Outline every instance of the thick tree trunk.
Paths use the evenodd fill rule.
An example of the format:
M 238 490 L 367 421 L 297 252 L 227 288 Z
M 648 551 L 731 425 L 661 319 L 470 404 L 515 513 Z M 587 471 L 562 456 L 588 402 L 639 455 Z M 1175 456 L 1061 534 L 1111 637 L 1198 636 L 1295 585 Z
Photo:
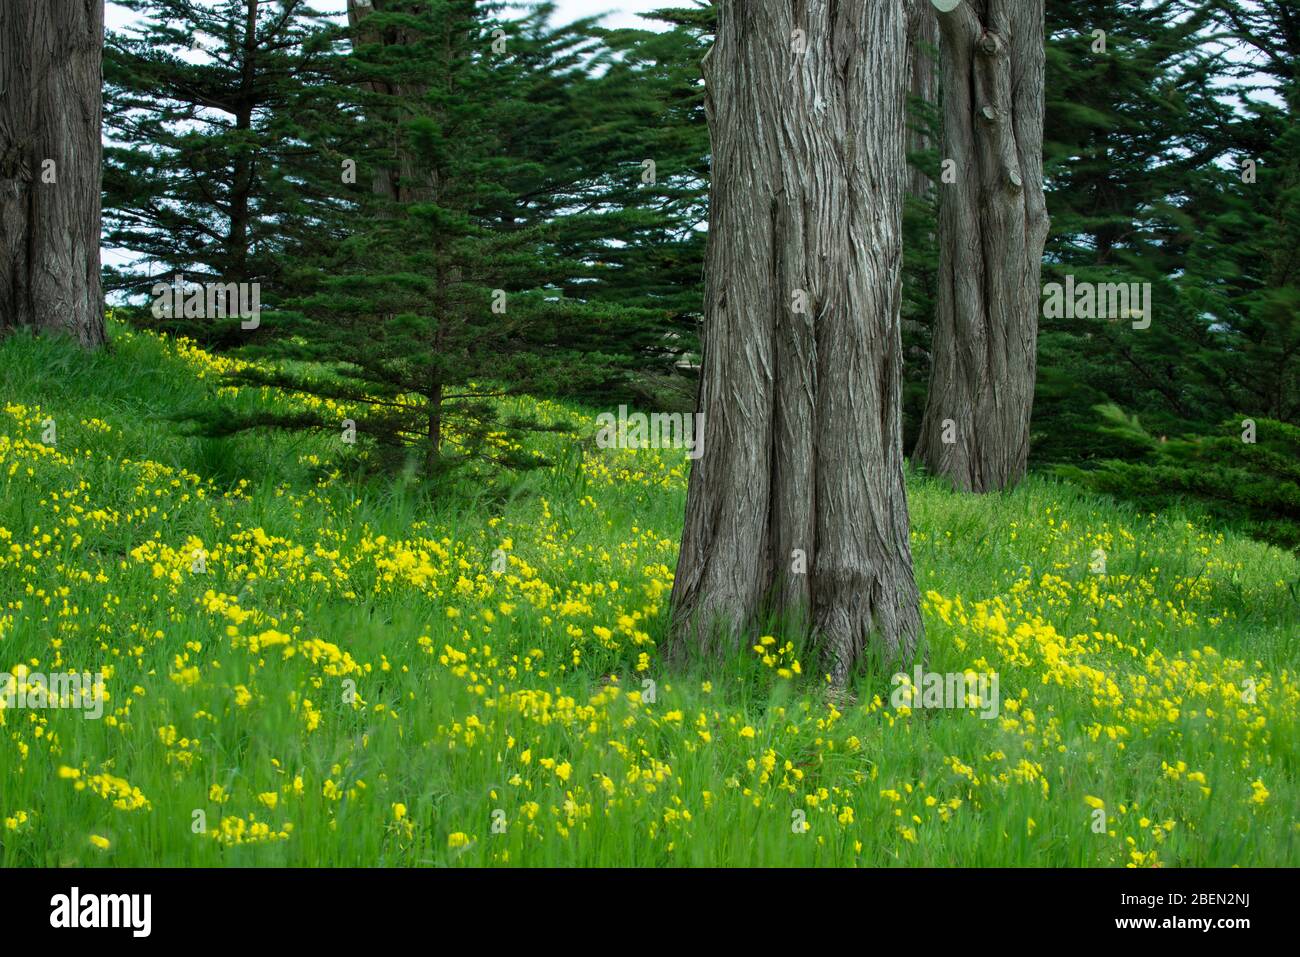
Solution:
M 18 327 L 72 335 L 85 346 L 101 345 L 105 339 L 100 269 L 103 0 L 3 0 L 0 4 L 0 334 Z
M 908 39 L 908 64 L 910 96 L 930 104 L 936 104 L 938 96 L 938 71 L 936 59 L 939 45 L 938 23 L 935 10 L 930 0 L 912 0 L 909 4 Z M 933 186 L 929 178 L 921 169 L 911 168 L 909 172 L 908 194 L 920 198 L 927 196 Z M 925 130 L 915 128 L 918 117 L 912 116 L 913 127 L 909 132 L 908 150 L 918 154 L 931 148 L 931 138 Z
M 961 491 L 995 491 L 1014 485 L 1025 474 L 1035 380 L 1041 261 L 1048 228 L 1042 181 L 1042 141 L 1044 110 L 1044 0 L 967 0 L 940 17 L 944 132 L 943 159 L 954 161 L 953 182 L 940 182 L 939 223 L 940 273 L 930 387 L 915 458 Z
M 911 655 L 919 635 L 918 593 L 912 569 L 901 441 L 900 263 L 907 71 L 905 12 L 901 4 L 856 0 L 810 0 L 797 4 L 719 0 L 716 44 L 704 63 L 713 165 L 700 408 L 705 415 L 703 452 L 691 473 L 684 531 L 673 594 L 673 654 L 728 652 L 738 647 L 741 632 L 769 607 L 810 625 L 835 683 L 845 683 L 872 635 L 886 656 Z

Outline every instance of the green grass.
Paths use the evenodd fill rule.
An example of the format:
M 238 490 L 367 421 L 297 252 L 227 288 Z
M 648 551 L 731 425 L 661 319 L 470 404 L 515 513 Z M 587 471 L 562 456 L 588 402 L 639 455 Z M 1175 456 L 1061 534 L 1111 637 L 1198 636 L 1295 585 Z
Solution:
M 814 656 L 776 630 L 769 644 L 688 674 L 666 670 L 659 657 L 689 464 L 681 452 L 601 451 L 571 435 L 538 437 L 554 467 L 434 500 L 410 483 L 349 480 L 349 448 L 333 437 L 243 436 L 222 442 L 186 437 L 173 416 L 212 401 L 220 364 L 189 348 L 115 327 L 112 351 L 88 356 L 59 342 L 17 337 L 0 344 L 0 672 L 106 671 L 109 699 L 101 721 L 65 709 L 0 711 L 0 865 L 1293 865 L 1300 861 L 1296 717 L 1300 563 L 1294 556 L 1168 513 L 1154 516 L 1036 477 L 1006 496 L 958 496 L 925 479 L 911 479 L 914 556 L 924 601 L 929 671 L 997 672 L 1001 713 L 894 708 L 889 669 L 865 672 L 848 698 L 827 693 Z M 521 401 L 544 419 L 593 422 L 588 410 Z M 251 389 L 233 398 L 242 405 L 302 401 Z M 1105 575 L 1090 571 L 1098 547 L 1106 553 Z M 58 442 L 40 441 L 51 418 Z

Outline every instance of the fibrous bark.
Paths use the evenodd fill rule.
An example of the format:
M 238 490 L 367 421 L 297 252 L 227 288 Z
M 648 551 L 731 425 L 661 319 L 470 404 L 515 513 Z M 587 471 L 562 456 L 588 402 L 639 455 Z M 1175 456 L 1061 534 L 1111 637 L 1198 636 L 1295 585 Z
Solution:
M 105 342 L 100 269 L 103 0 L 4 0 L 0 5 L 0 334 L 18 327 L 69 334 L 88 347 Z
M 908 26 L 908 57 L 909 91 L 912 98 L 931 104 L 938 102 L 938 70 L 936 61 L 939 43 L 938 24 L 935 10 L 930 0 L 910 0 Z M 913 167 L 910 171 L 907 191 L 911 195 L 922 199 L 930 193 L 931 181 L 924 171 Z M 925 130 L 916 128 L 916 118 L 914 117 L 908 147 L 912 153 L 921 153 L 931 148 L 931 138 Z
M 990 492 L 1014 485 L 1026 472 L 1035 378 L 1041 263 L 1048 227 L 1042 180 L 1042 141 L 1044 110 L 1044 0 L 966 0 L 949 13 L 940 13 L 944 140 L 942 158 L 954 164 L 939 186 L 939 285 L 934 332 L 930 388 L 915 459 L 962 491 Z
M 774 608 L 809 624 L 836 684 L 846 681 L 873 635 L 886 656 L 911 655 L 921 629 L 912 567 L 901 442 L 901 355 L 900 308 L 901 210 L 905 178 L 906 14 L 902 4 L 861 0 L 808 0 L 797 4 L 719 0 L 716 42 L 704 65 L 713 160 L 700 409 L 704 414 L 704 447 L 690 477 L 684 532 L 673 593 L 674 653 L 731 651 L 757 615 Z

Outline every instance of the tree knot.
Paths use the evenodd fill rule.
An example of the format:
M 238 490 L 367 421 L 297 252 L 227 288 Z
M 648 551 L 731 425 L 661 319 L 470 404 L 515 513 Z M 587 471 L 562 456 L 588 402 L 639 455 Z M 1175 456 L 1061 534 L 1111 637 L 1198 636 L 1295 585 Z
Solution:
M 991 57 L 999 55 L 1004 48 L 1003 42 L 997 33 L 991 30 L 985 30 L 978 43 L 978 48 L 981 53 L 987 56 Z

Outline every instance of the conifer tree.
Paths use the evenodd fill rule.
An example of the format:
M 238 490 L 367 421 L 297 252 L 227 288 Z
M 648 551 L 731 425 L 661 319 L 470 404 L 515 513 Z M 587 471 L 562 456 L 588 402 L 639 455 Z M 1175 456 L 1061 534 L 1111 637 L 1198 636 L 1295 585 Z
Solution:
M 606 131 L 593 121 L 599 105 L 589 81 L 601 52 L 590 30 L 549 26 L 546 7 L 518 21 L 502 17 L 504 5 L 466 0 L 412 0 L 379 5 L 355 22 L 344 72 L 355 97 L 358 181 L 372 185 L 358 195 L 341 242 L 303 266 L 298 279 L 313 289 L 270 317 L 277 335 L 252 353 L 280 361 L 272 368 L 244 369 L 241 381 L 271 384 L 343 403 L 353 412 L 346 424 L 330 413 L 296 415 L 213 413 L 203 418 L 205 430 L 214 435 L 261 427 L 321 429 L 354 438 L 371 465 L 412 468 L 430 479 L 469 461 L 519 469 L 539 462 L 521 449 L 521 434 L 539 424 L 504 413 L 500 400 L 509 395 L 584 392 L 610 380 L 624 357 L 601 351 L 634 322 L 652 328 L 658 314 L 588 296 L 583 278 L 601 267 L 591 252 L 620 227 L 619 211 L 601 210 L 602 190 L 584 155 L 604 159 L 620 130 Z
M 1208 323 L 1175 282 L 1198 231 L 1199 210 L 1190 187 L 1227 154 L 1232 142 L 1233 116 L 1223 83 L 1228 70 L 1206 5 L 1178 0 L 1087 0 L 1047 6 L 1046 196 L 1054 227 L 1047 246 L 1043 283 L 1151 283 L 1151 325 L 1137 329 L 1127 317 L 1088 318 L 1046 315 L 1040 325 L 1040 367 L 1030 454 L 1041 463 L 1112 457 L 1120 451 L 1099 428 L 1094 406 L 1113 402 L 1138 414 L 1158 434 L 1176 433 L 1198 423 L 1216 422 L 1223 414 L 1184 373 L 1184 355 L 1217 348 Z
M 259 283 L 263 302 L 273 304 L 287 295 L 287 267 L 318 244 L 344 200 L 336 194 L 340 159 L 312 140 L 324 118 L 337 125 L 345 108 L 331 79 L 340 36 L 306 0 L 223 0 L 215 4 L 183 0 L 120 0 L 140 18 L 124 32 L 109 32 L 105 55 L 106 137 L 104 242 L 130 252 L 133 260 L 124 267 L 107 270 L 106 289 L 132 297 L 149 296 L 157 282 L 171 282 L 179 274 L 194 283 Z M 246 341 L 237 318 L 188 320 L 181 315 L 164 324 L 213 346 Z

